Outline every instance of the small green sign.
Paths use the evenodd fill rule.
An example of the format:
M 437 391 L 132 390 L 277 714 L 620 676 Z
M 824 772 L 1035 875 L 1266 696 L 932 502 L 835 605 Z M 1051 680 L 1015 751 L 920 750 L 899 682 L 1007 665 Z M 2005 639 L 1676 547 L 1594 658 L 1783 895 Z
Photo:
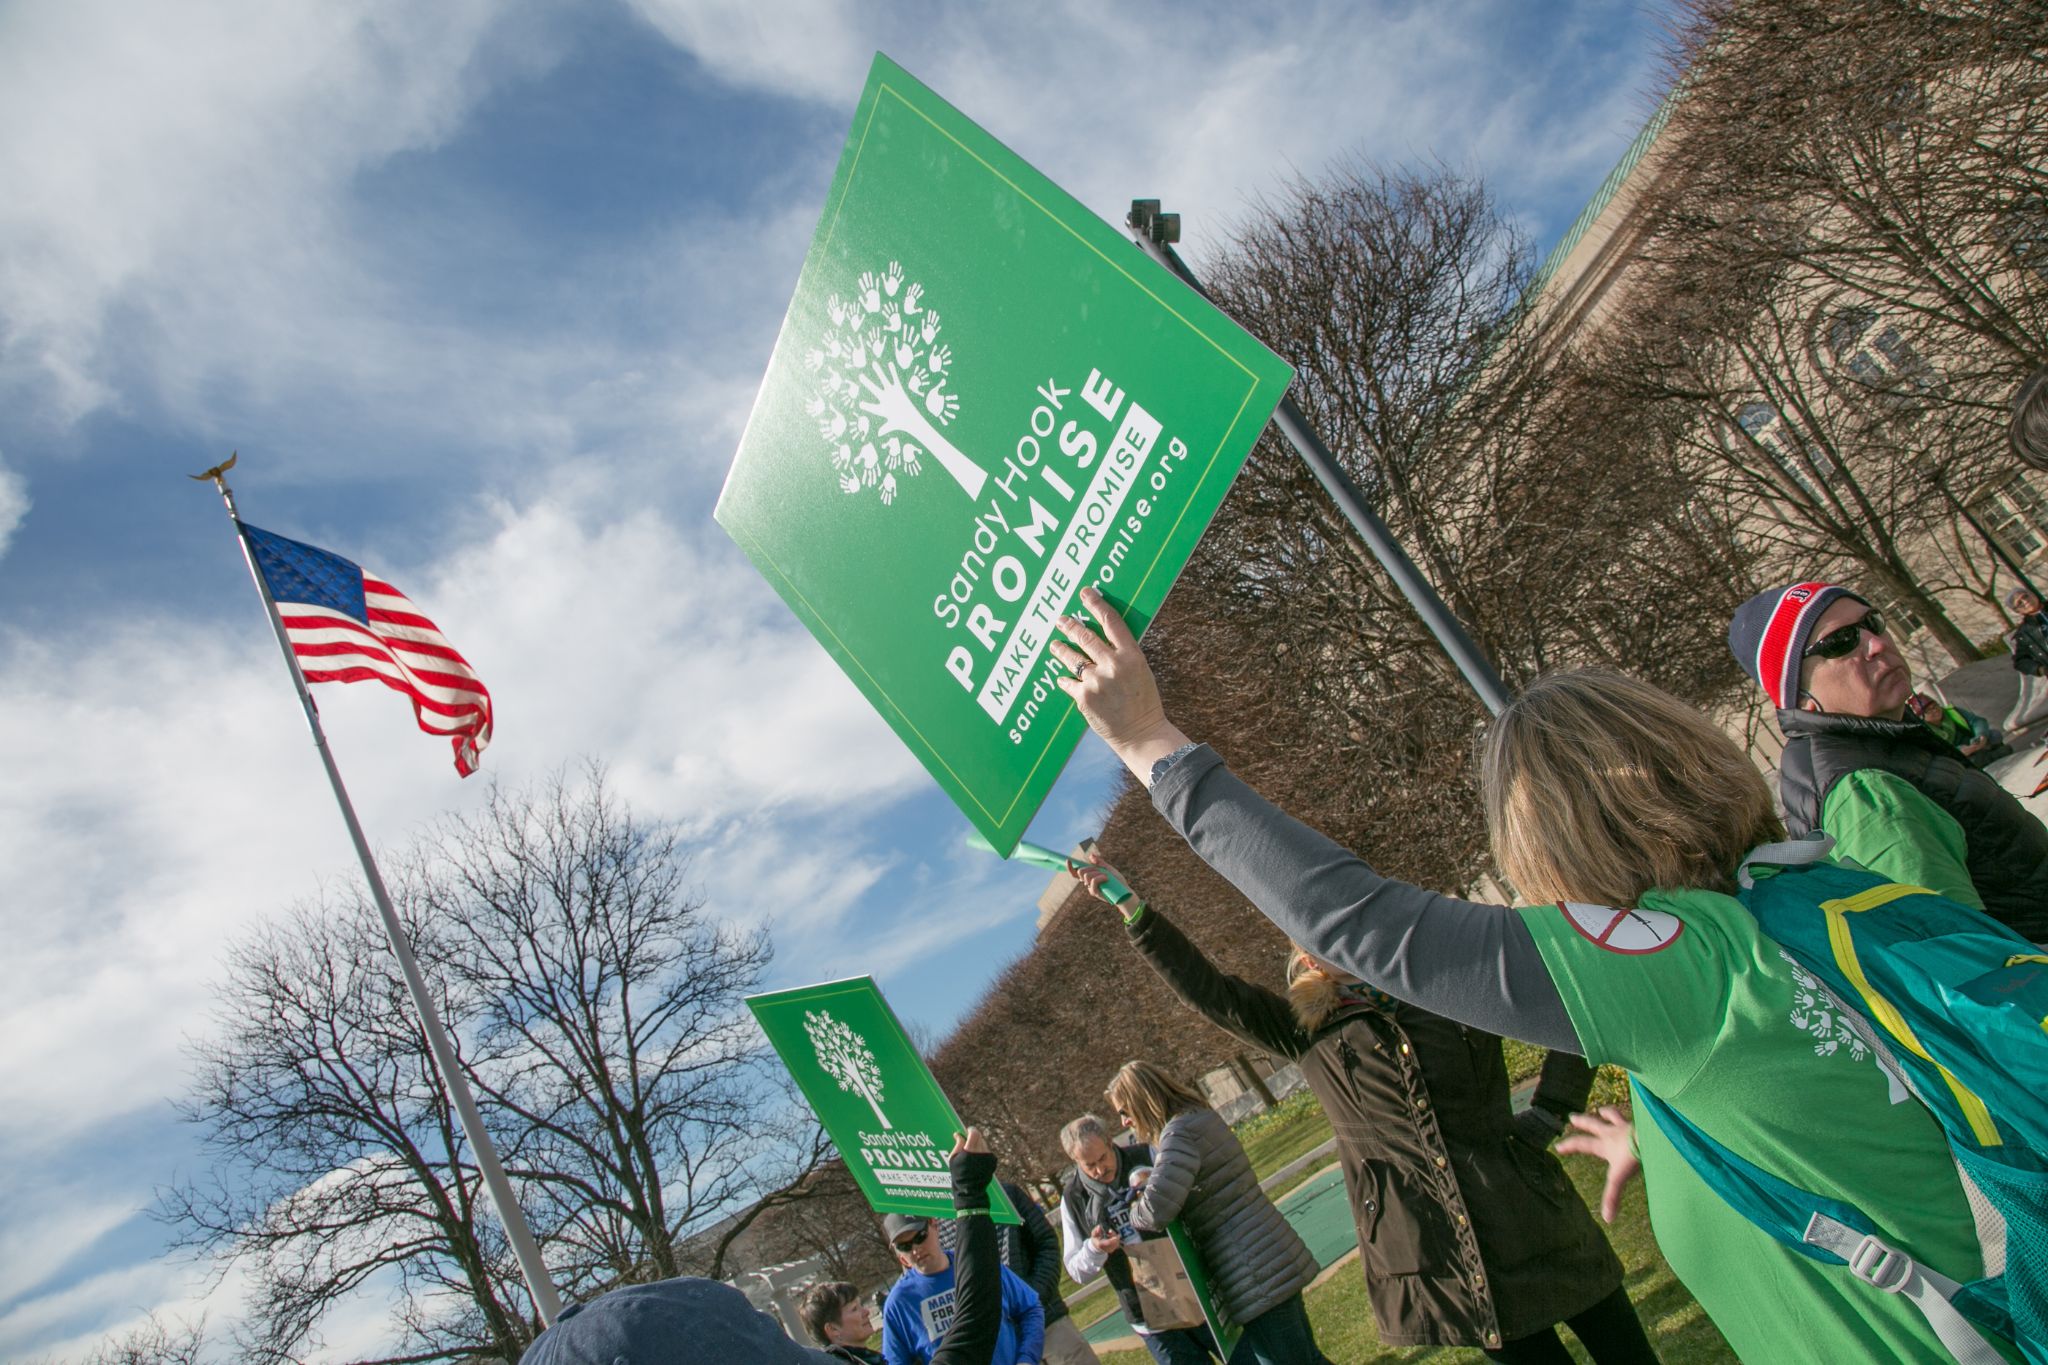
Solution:
M 1015 845 L 1085 728 L 1055 679 L 1054 622 L 1087 583 L 1099 585 L 1141 634 L 1191 553 L 1287 385 L 1291 368 L 1108 225 L 885 57 L 877 56 L 753 412 L 715 516 L 981 833 L 1005 854 Z
M 747 997 L 746 1001 L 772 1045 L 805 1096 L 875 1211 L 950 1219 L 953 1213 L 948 1157 L 954 1134 L 965 1128 L 871 977 L 857 978 Z M 992 1215 L 998 1223 L 1018 1223 L 1020 1218 L 1000 1188 L 991 1186 Z
M 1211 1288 L 1206 1265 L 1190 1234 L 1178 1219 L 1168 1224 L 1167 1232 L 1181 1259 L 1209 1327 L 1219 1347 L 1224 1360 L 1229 1360 L 1243 1334 L 1243 1328 L 1224 1311 Z

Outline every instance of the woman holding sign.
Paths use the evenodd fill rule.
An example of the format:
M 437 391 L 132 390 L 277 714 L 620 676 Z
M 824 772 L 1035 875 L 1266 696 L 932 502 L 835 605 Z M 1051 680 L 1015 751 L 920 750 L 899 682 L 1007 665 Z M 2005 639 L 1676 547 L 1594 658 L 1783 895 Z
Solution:
M 1057 657 L 1077 675 L 1061 684 L 1195 850 L 1299 944 L 1393 996 L 1491 1031 L 1626 1067 L 1658 1123 L 1638 1125 L 1653 1223 L 1668 1261 L 1749 1365 L 1836 1360 L 1949 1360 L 1944 1308 L 1859 1278 L 1851 1266 L 1976 1281 L 1989 1267 L 1943 1126 L 1925 1104 L 1899 1103 L 1867 1048 L 1815 1049 L 1798 973 L 1736 891 L 1777 903 L 1847 879 L 1878 893 L 1938 898 L 1826 865 L 1821 844 L 1789 844 L 1759 771 L 1707 717 L 1650 685 L 1593 670 L 1539 679 L 1494 721 L 1481 780 L 1496 857 L 1504 873 L 1537 904 L 1522 908 L 1468 903 L 1398 882 L 1271 806 L 1171 724 L 1137 641 L 1099 593 L 1082 594 L 1101 631 L 1065 617 Z M 1879 1229 L 1883 1264 L 1866 1261 L 1872 1238 L 1827 1260 L 1797 1252 L 1729 1211 L 1733 1187 L 1710 1184 L 1682 1147 L 1703 1132 L 1785 1190 L 1812 1192 Z
M 1331 1365 L 1316 1345 L 1301 1295 L 1320 1269 L 1313 1255 L 1261 1189 L 1249 1161 L 1229 1126 L 1201 1097 L 1148 1062 L 1126 1062 L 1109 1085 L 1106 1096 L 1121 1116 L 1154 1151 L 1154 1167 L 1129 1206 L 1133 1223 L 1143 1231 L 1160 1231 L 1179 1220 L 1201 1254 L 1218 1307 L 1244 1333 L 1229 1357 L 1229 1365 Z

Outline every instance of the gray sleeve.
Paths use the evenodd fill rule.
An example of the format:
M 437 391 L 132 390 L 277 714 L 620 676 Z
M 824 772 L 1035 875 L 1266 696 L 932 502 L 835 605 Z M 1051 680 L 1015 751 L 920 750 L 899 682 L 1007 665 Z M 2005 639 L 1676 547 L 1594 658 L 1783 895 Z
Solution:
M 1201 857 L 1300 945 L 1403 1001 L 1487 1031 L 1582 1055 L 1584 1051 L 1526 925 L 1510 908 L 1461 901 L 1383 877 L 1361 859 L 1273 806 L 1232 773 L 1213 750 L 1203 745 L 1160 771 L 1151 789 L 1154 806 Z

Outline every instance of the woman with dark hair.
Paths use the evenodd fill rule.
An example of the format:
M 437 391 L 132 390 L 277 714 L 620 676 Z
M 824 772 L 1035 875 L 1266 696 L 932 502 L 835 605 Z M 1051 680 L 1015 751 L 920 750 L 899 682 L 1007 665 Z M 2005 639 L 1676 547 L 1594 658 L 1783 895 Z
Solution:
M 1760 772 L 1708 718 L 1654 686 L 1595 670 L 1540 679 L 1511 703 L 1488 733 L 1481 783 L 1497 863 L 1533 906 L 1466 903 L 1383 877 L 1364 861 L 1274 808 L 1170 723 L 1136 640 L 1098 592 L 1082 596 L 1101 629 L 1064 617 L 1055 654 L 1075 674 L 1061 685 L 1191 846 L 1299 944 L 1392 995 L 1481 1028 L 1623 1066 L 1638 1089 L 1765 1177 L 1820 1196 L 1876 1225 L 1857 1247 L 1825 1260 L 1797 1253 L 1733 1211 L 1657 1123 L 1638 1129 L 1654 1228 L 1668 1260 L 1745 1361 L 1950 1360 L 1934 1306 L 1896 1289 L 1982 1279 L 1993 1270 L 1942 1123 L 1926 1104 L 1901 1103 L 1868 1048 L 1836 1036 L 1815 1005 L 1817 993 L 1735 894 L 1750 880 L 1770 882 L 1781 904 L 1813 888 L 1855 883 L 1859 895 L 1810 906 L 1840 919 L 1913 895 L 1943 911 L 1974 915 L 1924 892 L 1825 864 L 1826 839 L 1788 844 Z M 2009 1327 L 1974 1331 L 1985 1357 L 2013 1350 Z M 1992 939 L 2023 943 L 1979 914 Z
M 1205 1263 L 1211 1289 L 1224 1313 L 1244 1331 L 1227 1365 L 1331 1365 L 1316 1345 L 1301 1296 L 1320 1268 L 1311 1252 L 1262 1190 L 1241 1145 L 1222 1118 L 1194 1091 L 1146 1061 L 1127 1062 L 1111 1081 L 1105 1095 L 1120 1116 L 1154 1152 L 1154 1166 L 1130 1205 L 1131 1220 L 1140 1230 L 1159 1231 L 1179 1219 Z

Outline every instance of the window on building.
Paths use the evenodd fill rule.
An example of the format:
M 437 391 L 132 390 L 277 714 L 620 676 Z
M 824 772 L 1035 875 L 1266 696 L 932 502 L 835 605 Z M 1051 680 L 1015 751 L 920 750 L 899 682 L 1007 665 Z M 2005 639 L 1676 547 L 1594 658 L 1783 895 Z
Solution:
M 1855 586 L 1855 590 L 1872 608 L 1881 612 L 1885 620 L 1887 630 L 1894 640 L 1902 642 L 1910 639 L 1922 629 L 1924 624 L 1918 616 L 1880 586 L 1864 583 Z
M 1884 320 L 1875 309 L 1857 307 L 1838 310 L 1830 320 L 1826 335 L 1827 347 L 1838 369 L 1860 384 L 1876 390 L 1893 401 L 1906 401 L 1936 389 L 1939 381 L 1932 367 L 1901 333 L 1897 326 Z
M 2048 498 L 2030 475 L 2016 471 L 1971 499 L 1971 510 L 2013 558 L 2023 562 L 2033 559 L 2048 545 Z
M 1994 231 L 2001 245 L 2019 264 L 2040 274 L 2048 275 L 2048 196 L 2032 195 L 2017 202 L 2001 215 Z
M 1795 436 L 1780 411 L 1768 402 L 1757 400 L 1743 404 L 1736 414 L 1737 425 L 1811 496 L 1819 497 L 1815 479 L 1825 481 L 1835 473 L 1835 465 L 1822 448 Z

